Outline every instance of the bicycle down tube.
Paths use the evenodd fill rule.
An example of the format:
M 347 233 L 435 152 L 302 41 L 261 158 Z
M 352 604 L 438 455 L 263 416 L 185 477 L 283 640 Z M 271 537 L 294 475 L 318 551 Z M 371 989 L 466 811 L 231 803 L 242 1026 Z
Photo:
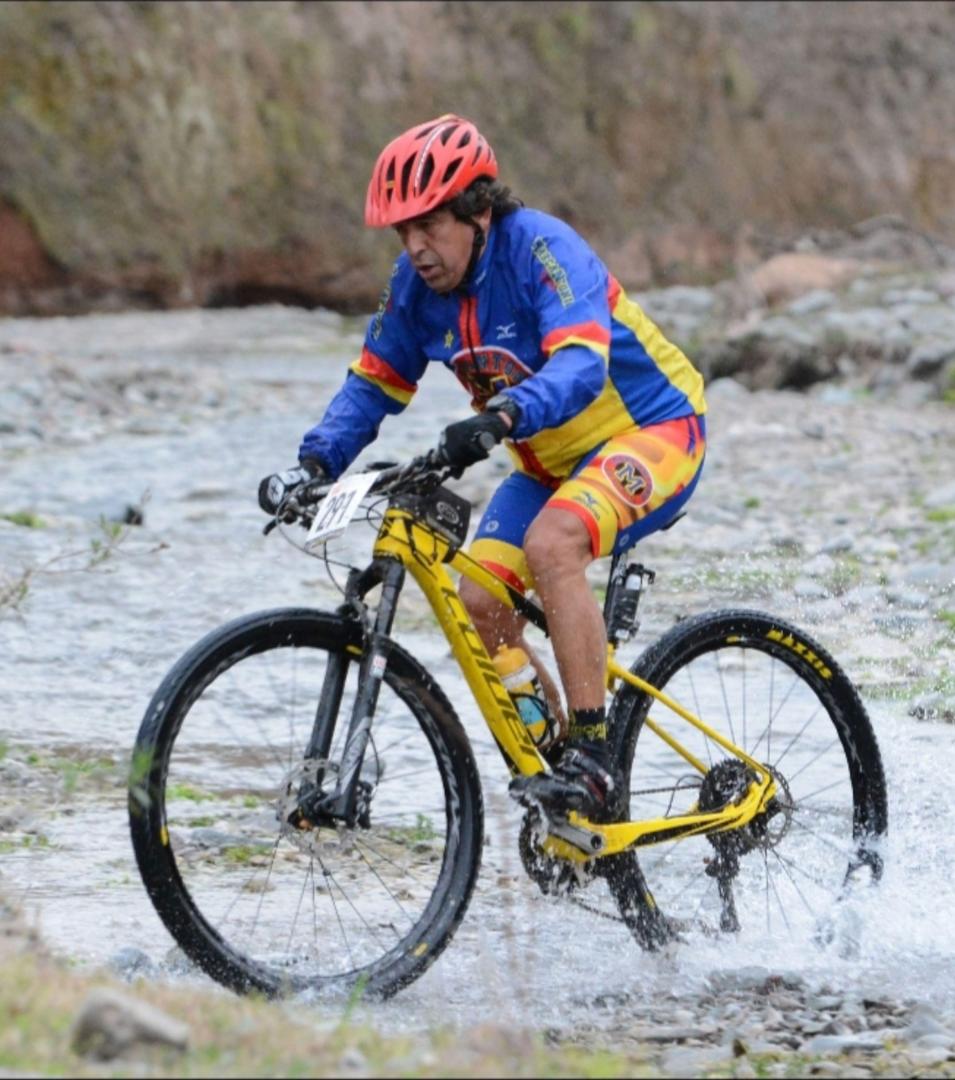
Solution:
M 547 767 L 528 734 L 446 570 L 446 563 L 511 607 L 516 607 L 514 593 L 501 579 L 459 550 L 451 554 L 451 544 L 405 511 L 392 509 L 387 512 L 375 546 L 375 557 L 398 558 L 410 572 L 429 601 L 492 734 L 516 770 L 524 774 L 538 773 Z M 594 823 L 572 812 L 568 818 L 572 830 L 580 830 L 589 841 L 583 849 L 574 843 L 553 840 L 562 855 L 577 860 L 618 853 L 628 848 L 671 840 L 679 836 L 740 828 L 753 819 L 775 794 L 776 783 L 767 769 L 666 695 L 610 660 L 607 676 L 622 680 L 649 694 L 752 768 L 758 777 L 740 802 L 709 813 L 691 812 L 681 816 L 605 825 Z M 648 725 L 675 750 L 702 772 L 707 771 L 676 739 L 651 720 Z

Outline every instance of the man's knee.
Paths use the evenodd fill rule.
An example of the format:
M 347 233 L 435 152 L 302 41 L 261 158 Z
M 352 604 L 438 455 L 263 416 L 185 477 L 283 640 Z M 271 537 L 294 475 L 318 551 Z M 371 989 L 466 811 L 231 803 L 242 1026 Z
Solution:
M 549 576 L 584 570 L 593 558 L 591 540 L 586 525 L 575 515 L 557 508 L 544 510 L 532 524 L 527 533 L 524 544 L 525 557 L 536 580 Z

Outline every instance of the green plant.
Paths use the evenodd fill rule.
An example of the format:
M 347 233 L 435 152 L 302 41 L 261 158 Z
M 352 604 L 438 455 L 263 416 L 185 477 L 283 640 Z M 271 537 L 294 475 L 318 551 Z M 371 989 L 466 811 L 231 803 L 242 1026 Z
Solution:
M 936 523 L 946 523 L 955 521 L 955 507 L 947 507 L 925 511 L 925 516 L 926 520 Z
M 167 789 L 167 798 L 171 800 L 181 799 L 196 802 L 201 802 L 211 798 L 208 794 L 200 789 L 187 784 L 182 783 L 170 785 Z
M 4 520 L 16 525 L 28 528 L 37 529 L 46 528 L 46 522 L 38 515 L 30 511 L 16 511 L 14 512 L 0 514 L 0 520 Z
M 228 861 L 240 865 L 245 865 L 251 862 L 254 858 L 268 855 L 272 849 L 271 845 L 263 844 L 240 844 L 223 849 L 223 857 Z

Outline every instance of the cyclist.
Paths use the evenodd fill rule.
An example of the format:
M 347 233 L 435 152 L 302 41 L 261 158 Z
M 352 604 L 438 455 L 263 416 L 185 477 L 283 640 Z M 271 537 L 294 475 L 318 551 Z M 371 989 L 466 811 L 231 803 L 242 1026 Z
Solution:
M 606 743 L 605 682 L 607 644 L 602 615 L 584 575 L 591 560 L 625 548 L 672 520 L 694 490 L 703 461 L 705 441 L 703 379 L 681 351 L 668 342 L 580 236 L 560 219 L 523 206 L 500 182 L 494 152 L 472 122 L 450 114 L 414 127 L 387 144 L 375 166 L 364 205 L 366 226 L 394 228 L 404 247 L 368 327 L 363 348 L 319 424 L 305 434 L 299 450 L 299 466 L 263 479 L 258 492 L 261 507 L 273 515 L 294 486 L 314 476 L 338 477 L 377 435 L 382 419 L 405 409 L 430 363 L 448 367 L 470 394 L 475 416 L 447 425 L 438 442 L 449 465 L 459 471 L 489 456 L 487 446 L 505 441 L 516 467 L 493 494 L 476 532 L 471 553 L 523 593 L 534 588 L 545 611 L 569 713 L 567 740 L 553 771 L 511 782 L 515 796 L 560 811 L 576 809 L 590 816 L 613 815 L 620 786 Z M 563 719 L 557 687 L 523 637 L 524 619 L 466 579 L 460 595 L 492 656 L 501 644 L 521 646 L 532 657 L 554 714 Z

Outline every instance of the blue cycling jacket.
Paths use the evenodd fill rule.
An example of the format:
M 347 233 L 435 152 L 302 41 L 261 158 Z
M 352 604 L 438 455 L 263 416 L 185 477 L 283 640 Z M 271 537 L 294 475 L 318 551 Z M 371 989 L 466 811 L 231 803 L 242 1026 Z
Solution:
M 506 442 L 520 471 L 550 483 L 565 478 L 586 453 L 624 430 L 705 412 L 702 377 L 682 352 L 668 340 L 623 289 L 586 242 L 567 223 L 538 211 L 522 208 L 492 223 L 486 246 L 467 285 L 449 294 L 437 294 L 418 276 L 404 252 L 398 259 L 367 331 L 362 352 L 319 423 L 304 436 L 299 458 L 315 457 L 332 477 L 338 477 L 376 436 L 383 418 L 406 408 L 429 364 L 439 364 L 450 370 L 470 394 L 473 407 L 480 412 L 491 396 L 504 391 L 521 407 L 520 419 Z

